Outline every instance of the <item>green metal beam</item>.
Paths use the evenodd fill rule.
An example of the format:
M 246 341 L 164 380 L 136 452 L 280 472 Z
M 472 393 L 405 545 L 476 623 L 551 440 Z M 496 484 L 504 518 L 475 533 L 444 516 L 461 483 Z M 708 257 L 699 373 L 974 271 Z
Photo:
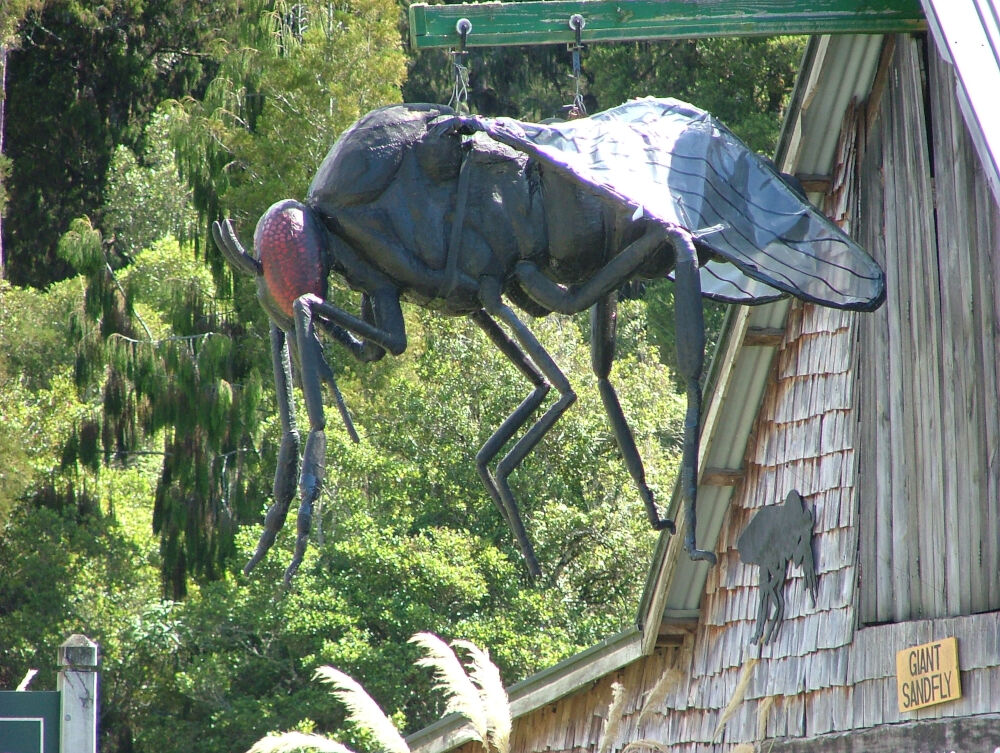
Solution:
M 760 36 L 810 34 L 899 33 L 925 30 L 926 24 L 919 0 L 537 0 L 522 2 L 492 2 L 438 5 L 412 4 L 409 9 L 411 42 L 415 49 L 458 46 L 460 39 L 455 27 L 460 18 L 468 19 L 472 25 L 466 41 L 467 46 L 535 45 L 573 42 L 575 38 L 568 21 L 573 14 L 579 14 L 585 19 L 581 42 L 598 42 L 727 36 Z

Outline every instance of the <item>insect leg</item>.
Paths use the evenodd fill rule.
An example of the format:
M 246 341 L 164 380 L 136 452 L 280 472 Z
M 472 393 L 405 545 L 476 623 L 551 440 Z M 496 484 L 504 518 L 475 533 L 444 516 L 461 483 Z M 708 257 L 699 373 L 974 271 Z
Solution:
M 642 236 L 616 255 L 603 267 L 596 272 L 582 285 L 572 288 L 566 288 L 552 281 L 533 262 L 523 261 L 518 263 L 515 270 L 518 281 L 527 295 L 548 310 L 568 314 L 572 314 L 585 310 L 632 278 L 638 268 L 667 245 L 664 228 L 654 224 Z
M 477 454 L 476 461 L 477 470 L 493 501 L 500 511 L 515 537 L 532 573 L 537 574 L 537 563 L 530 540 L 527 535 L 517 505 L 510 506 L 498 489 L 497 483 L 488 465 L 507 441 L 521 428 L 549 392 L 550 386 L 535 366 L 516 342 L 512 340 L 483 309 L 471 315 L 472 320 L 481 328 L 498 348 L 526 377 L 535 386 L 532 391 L 486 442 Z
M 313 311 L 324 319 L 388 351 L 394 355 L 400 355 L 406 348 L 406 333 L 397 289 L 386 286 L 374 291 L 369 298 L 371 307 L 371 320 L 353 315 L 311 294 L 307 294 L 300 299 L 306 302 Z
M 713 552 L 696 548 L 696 507 L 701 404 L 702 396 L 700 381 L 704 358 L 704 324 L 697 253 L 691 233 L 678 229 L 670 229 L 669 234 L 676 253 L 674 298 L 675 309 L 676 348 L 679 374 L 685 381 L 687 401 L 680 472 L 680 487 L 685 504 L 687 529 L 685 533 L 684 546 L 692 560 L 703 560 L 715 565 L 716 556 Z
M 613 292 L 595 302 L 591 310 L 591 358 L 593 371 L 597 377 L 600 394 L 626 467 L 634 482 L 645 506 L 650 523 L 655 530 L 667 529 L 674 533 L 674 521 L 660 517 L 651 491 L 646 483 L 643 463 L 615 390 L 609 379 L 614 357 L 616 337 L 616 320 L 617 298 Z
M 282 429 L 282 437 L 278 456 L 273 488 L 273 501 L 265 517 L 264 530 L 259 539 L 255 553 L 242 570 L 247 575 L 266 554 L 273 544 L 279 530 L 283 527 L 291 500 L 294 496 L 298 470 L 300 438 L 296 426 L 292 402 L 292 380 L 288 344 L 285 332 L 272 323 L 270 329 L 272 361 L 279 413 Z
M 385 354 L 385 349 L 369 340 L 357 338 L 348 330 L 341 326 L 321 317 L 317 317 L 314 322 L 321 326 L 325 332 L 342 344 L 358 361 L 366 363 L 380 360 Z M 362 320 L 371 326 L 375 326 L 374 312 L 371 297 L 365 292 L 362 296 Z
M 321 345 L 314 326 L 311 296 L 305 295 L 296 300 L 293 305 L 296 341 L 298 346 L 300 365 L 300 379 L 310 425 L 310 429 L 304 449 L 299 485 L 301 499 L 297 520 L 297 534 L 293 558 L 285 573 L 285 584 L 289 584 L 302 561 L 308 541 L 314 503 L 320 493 L 325 473 L 325 456 L 326 452 L 325 419 L 321 388 L 323 376 L 330 370 L 324 358 Z
M 523 460 L 577 397 L 568 380 L 541 344 L 510 308 L 501 301 L 501 286 L 497 279 L 485 276 L 480 282 L 480 297 L 486 311 L 506 324 L 527 356 L 544 376 L 560 393 L 559 399 L 536 421 L 497 465 L 495 475 L 496 483 L 502 499 L 513 513 L 512 518 L 519 517 L 518 508 L 508 482 L 509 475 Z M 537 563 L 524 552 L 530 570 L 535 576 L 540 572 Z
M 772 601 L 768 580 L 769 576 L 769 570 L 763 565 L 759 565 L 759 603 L 754 632 L 751 637 L 751 643 L 757 643 L 763 635 L 765 623 L 768 619 L 771 613 Z
M 771 598 L 773 601 L 775 609 L 768 621 L 768 626 L 763 639 L 763 643 L 769 643 L 772 639 L 783 620 L 785 604 L 784 597 L 784 592 L 785 572 L 782 570 L 768 573 L 771 591 Z M 782 567 L 787 567 L 787 562 L 782 562 Z

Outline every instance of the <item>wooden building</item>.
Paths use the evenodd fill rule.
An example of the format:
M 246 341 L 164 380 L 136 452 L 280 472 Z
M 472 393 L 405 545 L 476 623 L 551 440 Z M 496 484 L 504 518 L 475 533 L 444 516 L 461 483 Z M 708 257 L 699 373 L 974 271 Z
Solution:
M 699 753 L 753 746 L 762 751 L 993 751 L 1000 748 L 1000 195 L 1000 79 L 997 7 L 986 0 L 924 0 L 928 31 L 919 34 L 822 36 L 811 39 L 777 153 L 779 166 L 802 177 L 813 201 L 857 238 L 887 270 L 887 303 L 874 314 L 854 314 L 791 301 L 731 311 L 709 378 L 704 412 L 698 541 L 718 553 L 717 566 L 691 562 L 681 550 L 681 534 L 659 540 L 635 627 L 510 689 L 515 720 L 512 753 L 617 753 L 626 749 Z M 780 503 L 793 488 L 815 509 L 814 550 L 819 583 L 814 605 L 806 595 L 800 569 L 789 567 L 784 621 L 773 643 L 750 644 L 758 605 L 757 568 L 743 564 L 735 548 L 738 537 L 759 508 Z M 897 652 L 954 636 L 962 696 L 912 711 L 901 710 Z M 449 718 L 411 737 L 415 753 L 475 750 L 460 722 Z M 621 722 L 598 752 L 616 682 L 623 696 Z

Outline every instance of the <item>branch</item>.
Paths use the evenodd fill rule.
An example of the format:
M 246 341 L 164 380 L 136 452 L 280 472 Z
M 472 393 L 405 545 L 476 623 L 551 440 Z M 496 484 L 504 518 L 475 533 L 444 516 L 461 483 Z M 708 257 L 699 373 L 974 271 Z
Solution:
M 228 337 L 225 334 L 213 331 L 195 335 L 181 336 L 172 336 L 160 339 L 153 339 L 148 329 L 146 333 L 150 335 L 149 339 L 141 340 L 131 338 L 121 333 L 116 332 L 109 334 L 108 339 L 117 338 L 122 340 L 131 344 L 139 344 L 158 345 L 169 342 L 186 341 L 202 340 L 212 336 Z

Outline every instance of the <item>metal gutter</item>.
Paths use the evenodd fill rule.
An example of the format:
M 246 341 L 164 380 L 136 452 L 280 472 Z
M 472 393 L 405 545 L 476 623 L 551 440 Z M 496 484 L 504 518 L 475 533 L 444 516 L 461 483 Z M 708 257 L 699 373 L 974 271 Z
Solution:
M 966 123 L 995 199 L 1000 202 L 1000 100 L 996 95 L 1000 87 L 1000 11 L 995 0 L 921 0 L 937 47 L 942 56 L 952 63 L 959 83 L 956 93 Z

